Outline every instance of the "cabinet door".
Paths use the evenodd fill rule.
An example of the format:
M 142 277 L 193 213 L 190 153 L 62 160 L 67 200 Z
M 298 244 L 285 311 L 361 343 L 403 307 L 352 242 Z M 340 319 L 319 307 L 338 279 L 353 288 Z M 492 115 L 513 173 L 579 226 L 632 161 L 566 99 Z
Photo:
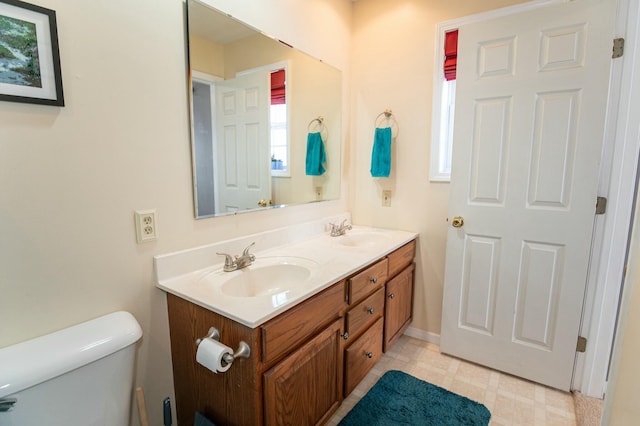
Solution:
M 343 323 L 341 319 L 336 321 L 315 337 L 264 374 L 264 397 L 265 425 L 315 425 L 324 423 L 335 412 L 341 401 L 342 371 L 342 349 L 340 338 Z
M 390 347 L 402 334 L 412 319 L 413 295 L 414 271 L 414 265 L 412 264 L 387 283 L 386 288 L 385 322 L 384 331 L 384 351 L 386 352 Z

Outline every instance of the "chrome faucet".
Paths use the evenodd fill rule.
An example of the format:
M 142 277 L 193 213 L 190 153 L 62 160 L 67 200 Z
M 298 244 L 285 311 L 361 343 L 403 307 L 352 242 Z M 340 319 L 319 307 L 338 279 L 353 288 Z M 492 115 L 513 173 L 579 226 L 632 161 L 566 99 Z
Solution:
M 251 264 L 256 260 L 255 255 L 249 253 L 250 248 L 256 243 L 253 242 L 243 250 L 242 255 L 233 256 L 229 254 L 225 253 L 217 253 L 218 255 L 225 256 L 225 261 L 223 269 L 225 272 L 229 272 L 244 268 Z
M 350 224 L 346 224 L 347 219 L 344 219 L 339 226 L 333 223 L 329 223 L 330 227 L 331 225 L 330 232 L 330 236 L 334 237 L 341 236 L 345 234 L 347 230 L 351 230 L 352 229 L 352 225 Z

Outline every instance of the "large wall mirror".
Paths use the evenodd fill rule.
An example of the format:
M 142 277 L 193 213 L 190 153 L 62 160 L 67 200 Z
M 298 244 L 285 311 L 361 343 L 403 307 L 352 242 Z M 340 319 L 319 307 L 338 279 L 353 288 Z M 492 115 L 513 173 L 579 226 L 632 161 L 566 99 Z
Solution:
M 340 71 L 286 44 L 273 39 L 199 1 L 187 0 L 190 73 L 194 199 L 196 219 L 296 204 L 337 199 L 340 195 L 341 117 L 342 76 Z

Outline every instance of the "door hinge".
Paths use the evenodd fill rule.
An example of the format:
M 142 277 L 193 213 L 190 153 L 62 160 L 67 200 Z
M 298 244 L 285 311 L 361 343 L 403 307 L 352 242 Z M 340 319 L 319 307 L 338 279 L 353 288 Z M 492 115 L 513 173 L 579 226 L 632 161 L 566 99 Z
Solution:
M 612 58 L 618 58 L 623 56 L 624 52 L 624 42 L 625 42 L 624 38 L 617 38 L 613 40 L 613 49 Z
M 601 215 L 606 213 L 607 199 L 606 197 L 597 197 L 595 214 L 597 215 Z
M 587 338 L 580 336 L 578 336 L 577 344 L 576 348 L 576 352 L 579 352 L 584 353 L 586 350 L 587 342 Z

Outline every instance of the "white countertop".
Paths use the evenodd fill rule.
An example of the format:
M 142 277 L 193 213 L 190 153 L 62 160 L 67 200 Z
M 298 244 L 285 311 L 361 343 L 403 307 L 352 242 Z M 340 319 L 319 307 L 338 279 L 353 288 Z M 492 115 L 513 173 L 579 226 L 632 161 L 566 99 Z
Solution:
M 232 319 L 249 327 L 254 328 L 382 257 L 416 238 L 417 234 L 411 232 L 355 226 L 343 236 L 331 238 L 326 232 L 308 235 L 294 242 L 278 244 L 262 249 L 260 245 L 269 246 L 274 239 L 257 234 L 240 239 L 171 254 L 154 257 L 157 286 L 168 292 Z M 254 297 L 241 297 L 231 296 L 222 291 L 224 281 L 269 259 L 300 258 L 310 264 L 311 275 L 300 284 L 286 291 Z M 222 272 L 222 257 L 211 255 L 216 251 L 225 251 L 224 247 L 240 247 L 255 240 L 252 252 L 256 257 L 256 262 L 242 270 L 231 272 Z M 211 265 L 200 268 L 204 255 L 210 255 Z M 175 261 L 180 258 L 180 267 L 175 267 Z M 190 266 L 197 269 L 186 271 Z M 237 250 L 228 253 L 239 254 Z M 198 261 L 192 260 L 199 257 Z

